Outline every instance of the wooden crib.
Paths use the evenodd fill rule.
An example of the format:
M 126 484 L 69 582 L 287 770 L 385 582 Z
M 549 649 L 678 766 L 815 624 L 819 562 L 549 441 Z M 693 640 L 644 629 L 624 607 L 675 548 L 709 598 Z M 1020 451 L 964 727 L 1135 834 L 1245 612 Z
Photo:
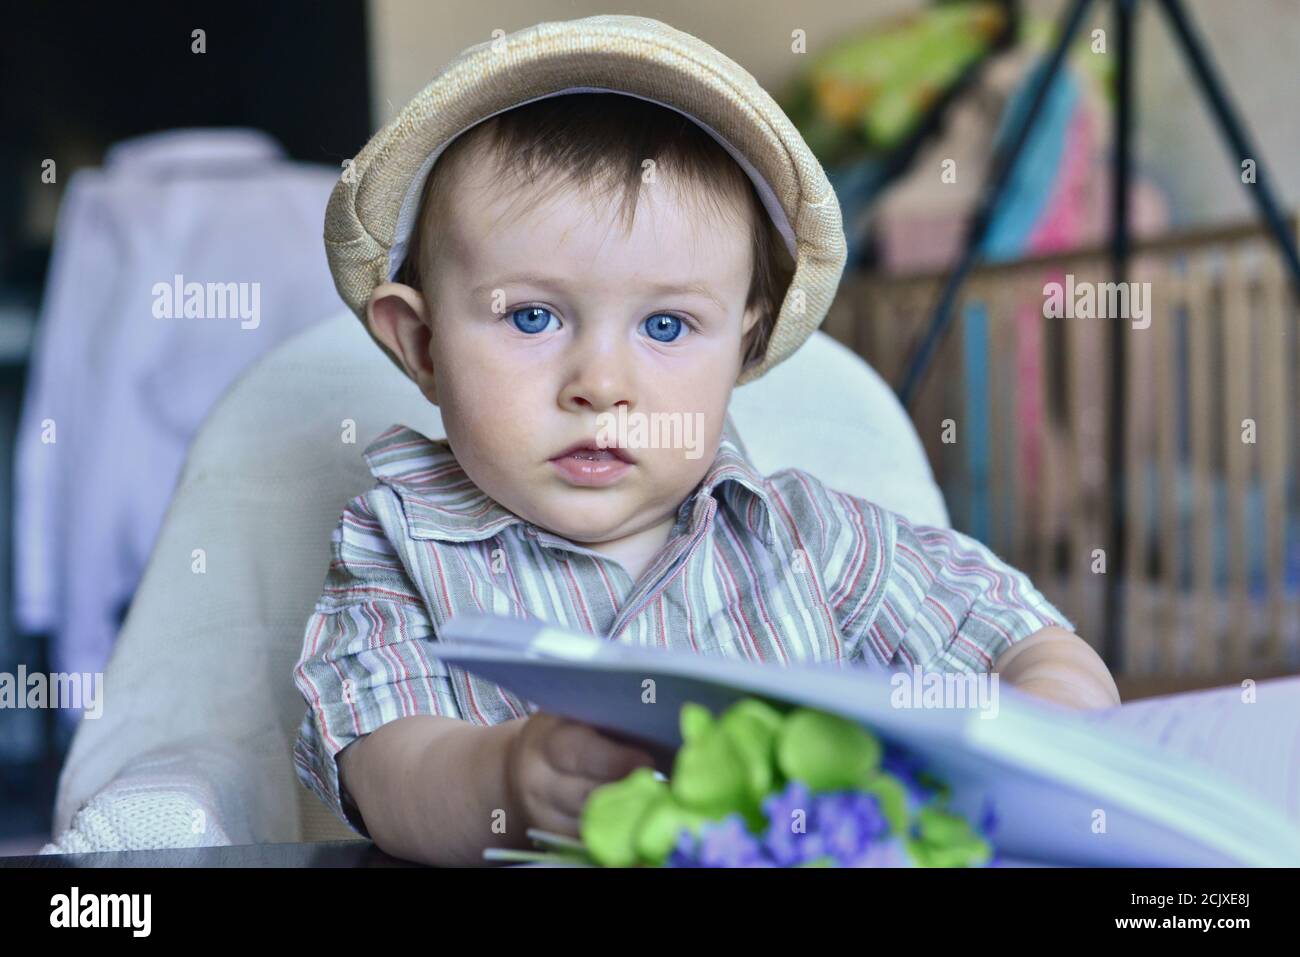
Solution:
M 952 512 L 953 525 L 983 540 L 1008 562 L 1024 570 L 1100 650 L 1106 588 L 1120 588 L 1124 675 L 1266 675 L 1296 670 L 1300 641 L 1300 520 L 1296 410 L 1300 405 L 1297 308 L 1278 255 L 1259 227 L 1247 226 L 1169 235 L 1134 245 L 1130 281 L 1150 284 L 1145 320 L 1130 302 L 1127 318 L 1046 317 L 1047 283 L 1107 283 L 1110 279 L 1105 247 L 983 266 L 967 280 L 955 322 L 911 411 Z M 896 387 L 912 345 L 927 322 L 944 276 L 935 273 L 907 276 L 847 275 L 825 330 L 863 356 Z M 1108 536 L 1113 493 L 1106 475 L 1111 374 L 1126 376 L 1123 580 L 1109 573 Z M 1108 325 L 1122 321 L 1128 334 L 1125 367 L 1115 371 L 1108 360 Z

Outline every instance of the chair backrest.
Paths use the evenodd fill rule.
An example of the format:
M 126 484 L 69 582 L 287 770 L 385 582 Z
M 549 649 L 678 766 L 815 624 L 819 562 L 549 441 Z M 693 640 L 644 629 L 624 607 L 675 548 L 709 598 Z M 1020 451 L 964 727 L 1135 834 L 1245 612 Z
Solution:
M 356 318 L 346 313 L 313 327 L 266 356 L 237 382 L 208 417 L 191 447 L 161 533 L 105 674 L 103 717 L 80 725 L 61 778 L 55 812 L 55 834 L 60 833 L 80 806 L 131 764 L 156 749 L 194 748 L 223 756 L 227 804 L 246 806 L 242 831 L 257 843 L 354 837 L 296 780 L 290 755 L 305 706 L 291 679 L 305 624 L 324 581 L 330 535 L 346 502 L 374 485 L 359 452 L 378 432 L 399 421 L 435 438 L 444 435 L 438 410 L 373 346 Z M 871 499 L 924 524 L 947 525 L 947 513 L 912 425 L 886 385 L 861 359 L 819 332 L 793 358 L 734 394 L 731 413 L 754 462 L 765 473 L 796 464 L 837 488 Z

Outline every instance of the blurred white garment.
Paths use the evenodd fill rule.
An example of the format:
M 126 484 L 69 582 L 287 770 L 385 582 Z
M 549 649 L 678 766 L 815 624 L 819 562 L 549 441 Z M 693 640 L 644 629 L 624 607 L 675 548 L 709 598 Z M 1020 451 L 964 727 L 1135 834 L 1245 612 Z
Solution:
M 136 588 L 165 514 L 189 441 L 216 400 L 252 361 L 304 326 L 337 311 L 338 301 L 323 253 L 322 216 L 337 170 L 288 161 L 275 141 L 255 130 L 177 130 L 128 140 L 110 149 L 103 168 L 80 171 L 71 178 L 62 204 L 17 438 L 15 488 L 15 615 L 21 630 L 51 633 L 50 671 L 97 672 L 104 670 L 125 606 Z M 205 543 L 196 539 L 185 552 L 159 556 L 158 561 L 192 564 Z
M 238 762 L 223 757 L 220 748 L 195 740 L 183 748 L 163 749 L 147 754 L 79 809 L 71 825 L 54 841 L 43 845 L 38 854 L 71 854 L 118 850 L 220 846 L 252 843 L 252 835 L 240 828 L 244 812 L 233 789 L 226 784 L 238 770 Z M 235 830 L 229 830 L 226 821 L 234 822 Z

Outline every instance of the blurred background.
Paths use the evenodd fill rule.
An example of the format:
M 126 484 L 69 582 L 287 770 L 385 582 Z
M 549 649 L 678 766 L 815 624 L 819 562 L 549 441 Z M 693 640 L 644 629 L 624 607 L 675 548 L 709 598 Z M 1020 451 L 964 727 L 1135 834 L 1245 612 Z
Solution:
M 780 101 L 827 168 L 843 206 L 851 259 L 826 331 L 864 357 L 897 389 L 916 376 L 907 404 L 957 526 L 1027 572 L 1105 654 L 1127 697 L 1297 671 L 1300 660 L 1300 524 L 1297 313 L 1286 265 L 1257 216 L 1247 167 L 1265 169 L 1290 237 L 1300 236 L 1300 120 L 1295 111 L 1300 0 L 1185 1 L 1257 155 L 1241 157 L 1224 146 L 1156 1 L 1135 5 L 1128 277 L 1154 289 L 1149 327 L 1129 333 L 1117 358 L 1111 322 L 1044 318 L 1045 283 L 1112 279 L 1111 181 L 1117 64 L 1112 1 L 1095 3 L 1050 85 L 1042 68 L 1069 2 L 866 0 L 598 3 L 557 0 L 342 0 L 267 4 L 29 4 L 12 11 L 0 47 L 0 173 L 11 187 L 0 193 L 0 667 L 0 672 L 102 672 L 161 523 L 189 441 L 212 406 L 243 369 L 288 336 L 341 311 L 320 244 L 323 206 L 343 164 L 462 48 L 543 20 L 622 12 L 654 17 L 702 38 L 742 64 Z M 47 841 L 56 776 L 79 715 L 72 710 L 0 708 L 0 854 L 28 853 Z M 260 286 L 259 335 L 227 335 L 221 323 L 186 327 L 133 321 L 156 307 L 154 284 L 250 275 Z M 1015 122 L 1040 92 L 1041 106 L 942 334 L 924 371 L 917 360 L 941 290 L 968 244 L 970 222 Z

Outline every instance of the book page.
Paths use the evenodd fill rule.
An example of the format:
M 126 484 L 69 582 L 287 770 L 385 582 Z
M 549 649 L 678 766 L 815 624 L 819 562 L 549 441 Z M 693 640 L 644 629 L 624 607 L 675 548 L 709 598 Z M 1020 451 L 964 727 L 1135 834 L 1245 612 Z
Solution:
M 1250 701 L 1242 687 L 1236 685 L 1140 700 L 1114 708 L 1080 715 L 1086 722 L 1104 726 L 1138 738 L 1162 750 L 1184 756 L 1211 768 L 1223 782 L 1237 784 L 1280 811 L 1287 819 L 1300 825 L 1300 676 L 1259 682 L 1253 689 L 1254 701 Z

